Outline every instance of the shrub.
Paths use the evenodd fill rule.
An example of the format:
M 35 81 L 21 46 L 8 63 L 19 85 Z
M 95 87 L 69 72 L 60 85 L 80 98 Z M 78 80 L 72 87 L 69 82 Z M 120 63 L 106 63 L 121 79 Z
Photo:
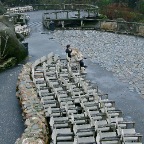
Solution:
M 101 10 L 102 14 L 107 15 L 108 18 L 111 19 L 123 18 L 124 20 L 132 22 L 133 21 L 140 22 L 138 21 L 143 21 L 144 17 L 144 15 L 140 13 L 136 12 L 134 12 L 129 8 L 125 6 L 121 6 L 117 4 L 110 4 L 112 5 L 108 5 L 105 9 Z

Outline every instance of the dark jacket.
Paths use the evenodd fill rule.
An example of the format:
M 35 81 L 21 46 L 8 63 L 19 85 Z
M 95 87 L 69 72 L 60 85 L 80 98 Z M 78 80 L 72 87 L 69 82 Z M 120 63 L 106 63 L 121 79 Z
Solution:
M 70 50 L 67 48 L 65 52 L 67 53 L 69 58 L 71 58 L 71 54 L 72 50 Z
M 80 67 L 84 67 L 85 66 L 83 60 L 81 60 L 79 61 Z

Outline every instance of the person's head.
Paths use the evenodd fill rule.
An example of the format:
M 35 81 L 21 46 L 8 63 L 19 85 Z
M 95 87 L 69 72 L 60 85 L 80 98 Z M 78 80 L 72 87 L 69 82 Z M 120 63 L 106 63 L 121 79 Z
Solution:
M 69 43 L 66 47 L 66 48 L 70 48 L 70 47 Z

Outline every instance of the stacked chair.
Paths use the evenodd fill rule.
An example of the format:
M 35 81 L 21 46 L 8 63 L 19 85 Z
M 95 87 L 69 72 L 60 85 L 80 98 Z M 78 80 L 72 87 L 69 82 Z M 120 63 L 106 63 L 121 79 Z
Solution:
M 98 87 L 94 88 L 92 87 L 90 82 L 85 79 L 85 75 L 81 75 L 80 70 L 74 65 L 66 59 L 62 59 L 56 54 L 51 53 L 46 56 L 44 56 L 33 63 L 31 76 L 36 86 L 38 95 L 44 108 L 45 116 L 48 120 L 51 131 L 51 139 L 53 144 L 142 144 L 142 135 L 136 132 L 134 126 L 134 122 L 130 121 L 125 121 L 122 116 L 122 110 L 116 109 L 114 101 L 108 99 L 108 94 L 103 94 L 98 91 Z

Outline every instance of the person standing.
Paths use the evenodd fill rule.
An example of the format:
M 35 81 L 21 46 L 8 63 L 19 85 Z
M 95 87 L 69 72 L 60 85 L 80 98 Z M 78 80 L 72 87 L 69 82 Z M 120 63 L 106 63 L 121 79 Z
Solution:
M 71 59 L 71 55 L 72 49 L 71 49 L 69 44 L 68 46 L 67 44 L 66 49 L 65 51 L 69 59 Z
M 53 31 L 55 30 L 55 25 L 54 21 L 50 21 L 49 28 L 52 32 Z

